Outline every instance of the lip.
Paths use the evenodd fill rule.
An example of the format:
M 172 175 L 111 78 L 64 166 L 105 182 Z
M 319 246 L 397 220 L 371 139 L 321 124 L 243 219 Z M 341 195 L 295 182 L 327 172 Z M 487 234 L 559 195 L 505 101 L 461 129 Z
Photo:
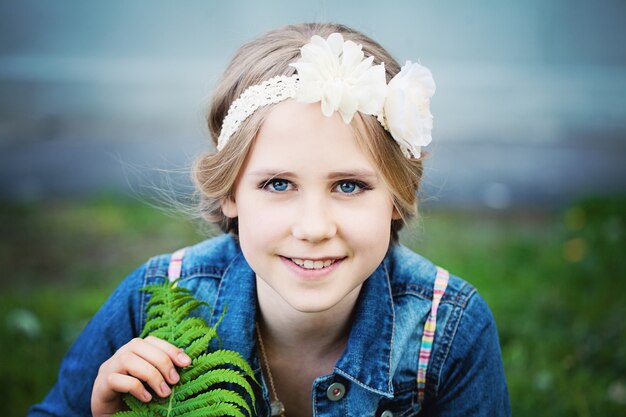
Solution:
M 279 256 L 281 260 L 287 267 L 291 271 L 301 278 L 308 280 L 313 280 L 323 278 L 330 274 L 338 268 L 345 258 L 337 258 L 333 257 L 321 258 L 293 258 L 296 259 L 303 259 L 315 261 L 334 260 L 332 264 L 327 267 L 319 269 L 306 269 L 293 262 L 289 257 Z

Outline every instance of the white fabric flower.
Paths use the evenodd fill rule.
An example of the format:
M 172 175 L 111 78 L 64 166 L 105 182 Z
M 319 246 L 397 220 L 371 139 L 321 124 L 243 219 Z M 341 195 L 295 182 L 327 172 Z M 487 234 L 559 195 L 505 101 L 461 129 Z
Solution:
M 392 78 L 388 85 L 387 95 L 384 106 L 384 120 L 390 133 L 397 142 L 415 157 L 419 157 L 421 147 L 429 144 L 432 140 L 431 133 L 433 125 L 433 117 L 430 111 L 430 99 L 434 94 L 436 87 L 430 70 L 419 64 L 406 61 L 400 72 Z
M 430 112 L 430 100 L 436 88 L 431 72 L 421 65 L 407 61 L 400 71 L 387 85 L 384 64 L 372 65 L 374 57 L 364 58 L 362 46 L 345 40 L 341 34 L 333 33 L 326 39 L 316 35 L 301 49 L 301 57 L 290 65 L 296 68 L 297 74 L 290 76 L 277 76 L 259 84 L 248 87 L 231 105 L 222 125 L 217 148 L 221 150 L 243 121 L 260 107 L 278 103 L 289 98 L 308 103 L 320 102 L 323 114 L 329 117 L 336 111 L 340 114 L 345 123 L 349 123 L 357 111 L 375 116 L 398 144 L 405 156 L 419 158 L 422 146 L 428 145 L 432 139 L 433 116 Z
M 325 40 L 317 35 L 313 36 L 310 42 L 301 48 L 301 58 L 290 66 L 297 68 L 299 81 L 296 99 L 301 102 L 312 103 L 320 101 L 323 114 L 330 117 L 334 111 L 338 111 L 345 123 L 349 123 L 357 111 L 367 114 L 377 115 L 381 110 L 385 100 L 386 84 L 384 64 L 372 65 L 373 57 L 365 59 L 362 50 L 362 46 L 350 41 L 345 41 L 340 33 L 333 33 Z

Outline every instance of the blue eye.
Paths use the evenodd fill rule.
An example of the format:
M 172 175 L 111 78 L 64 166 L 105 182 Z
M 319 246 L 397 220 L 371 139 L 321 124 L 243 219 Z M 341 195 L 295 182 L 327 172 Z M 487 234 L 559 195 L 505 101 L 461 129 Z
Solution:
M 356 194 L 368 188 L 363 184 L 355 181 L 343 181 L 339 183 L 337 187 L 340 192 L 346 194 Z
M 274 179 L 269 181 L 268 181 L 266 186 L 271 190 L 276 192 L 280 192 L 285 191 L 288 189 L 290 184 L 287 180 L 279 179 Z
M 342 182 L 339 186 L 341 192 L 346 193 L 352 193 L 356 190 L 357 186 L 355 183 L 351 182 Z

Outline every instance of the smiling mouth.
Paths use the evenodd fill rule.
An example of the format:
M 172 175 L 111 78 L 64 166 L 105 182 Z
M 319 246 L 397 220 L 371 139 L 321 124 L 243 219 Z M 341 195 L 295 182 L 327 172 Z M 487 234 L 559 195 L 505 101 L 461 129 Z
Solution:
M 340 259 L 314 260 L 309 260 L 294 258 L 288 258 L 294 263 L 304 269 L 315 270 L 322 269 L 328 267 Z

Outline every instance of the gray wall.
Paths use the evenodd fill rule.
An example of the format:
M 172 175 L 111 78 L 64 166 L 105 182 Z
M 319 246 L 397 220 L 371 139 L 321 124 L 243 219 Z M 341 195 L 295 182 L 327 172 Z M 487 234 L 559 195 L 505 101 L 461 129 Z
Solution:
M 195 153 L 209 148 L 203 117 L 208 96 L 232 53 L 242 42 L 282 24 L 315 20 L 342 22 L 368 33 L 388 48 L 400 60 L 418 60 L 433 70 L 438 89 L 433 101 L 435 127 L 425 181 L 425 195 L 432 204 L 466 207 L 555 207 L 589 194 L 609 194 L 626 190 L 626 1 L 587 1 L 369 1 L 184 1 L 148 1 L 64 2 L 30 1 L 0 1 L 0 195 L 11 198 L 42 198 L 98 192 L 103 189 L 142 191 L 147 184 L 164 180 L 155 169 L 185 169 Z

